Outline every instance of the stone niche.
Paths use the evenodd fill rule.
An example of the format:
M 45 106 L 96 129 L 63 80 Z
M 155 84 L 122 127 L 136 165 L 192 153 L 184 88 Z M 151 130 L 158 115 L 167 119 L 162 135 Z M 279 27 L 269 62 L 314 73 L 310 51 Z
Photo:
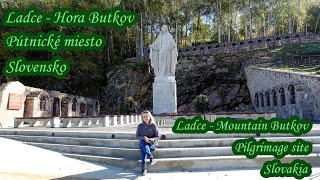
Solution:
M 87 116 L 87 103 L 85 98 L 84 97 L 80 97 L 77 99 L 77 103 L 76 116 Z
M 77 99 L 76 97 L 71 95 L 66 95 L 68 96 L 63 97 L 61 101 L 61 116 L 64 117 L 76 116 L 77 103 Z
M 26 87 L 21 83 L 17 81 L 12 81 L 14 82 L 9 82 L 1 85 L 0 88 L 0 127 L 4 128 L 9 127 L 13 127 L 14 123 L 14 118 L 17 117 L 23 117 L 24 111 L 24 103 L 26 99 L 25 91 Z
M 50 101 L 49 102 L 50 97 L 48 93 L 45 91 L 34 91 L 27 94 L 25 104 L 24 113 L 24 117 L 50 117 L 51 115 L 51 111 L 52 107 Z
M 100 105 L 98 100 L 94 100 L 94 99 L 87 98 L 87 116 L 96 116 L 100 114 Z

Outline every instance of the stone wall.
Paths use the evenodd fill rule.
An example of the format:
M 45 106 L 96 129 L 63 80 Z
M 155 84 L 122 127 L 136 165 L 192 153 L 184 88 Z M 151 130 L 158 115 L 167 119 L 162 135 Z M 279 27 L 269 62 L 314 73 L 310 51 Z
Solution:
M 289 72 L 264 68 L 252 67 L 246 67 L 245 70 L 247 80 L 247 84 L 249 89 L 252 102 L 256 111 L 261 112 L 270 112 L 275 111 L 278 117 L 285 118 L 289 118 L 294 115 L 296 115 L 304 119 L 308 119 L 316 121 L 320 121 L 320 76 Z
M 250 99 L 249 92 L 246 84 L 246 80 L 244 70 L 244 59 L 233 58 L 232 56 L 224 56 L 204 54 L 189 56 L 179 56 L 176 69 L 177 97 L 178 113 L 194 112 L 193 100 L 200 94 L 206 94 L 209 98 L 209 109 L 211 112 L 230 111 L 238 111 L 253 110 Z M 152 70 L 148 74 L 148 67 L 146 63 L 140 63 L 140 68 L 136 62 L 136 67 L 130 67 L 123 65 L 107 69 L 106 79 L 107 79 L 105 90 L 101 100 L 103 104 L 103 114 L 110 114 L 119 113 L 121 103 L 127 96 L 131 96 L 137 101 L 139 112 L 145 109 L 152 110 L 152 84 L 154 81 L 154 76 Z
M 14 123 L 14 117 L 23 117 L 24 111 L 24 102 L 26 98 L 25 87 L 22 83 L 18 82 L 11 82 L 3 84 L 0 87 L 0 122 L 1 126 L 0 127 L 6 127 L 10 126 L 13 127 Z M 20 109 L 8 109 L 9 94 L 11 93 L 21 95 L 22 100 L 21 98 L 22 103 L 18 103 L 21 105 Z
M 320 36 L 316 34 L 312 33 L 304 34 L 306 33 L 293 33 L 295 34 L 280 35 L 268 37 L 264 37 L 249 39 L 238 41 L 207 44 L 204 44 L 196 46 L 192 46 L 185 48 L 178 48 L 179 56 L 185 56 L 199 54 L 211 54 L 211 55 L 223 53 L 230 53 L 246 51 L 250 51 L 259 49 L 263 49 L 275 47 L 295 43 L 316 42 L 320 42 Z M 149 52 L 149 48 L 144 49 L 144 57 L 148 57 Z

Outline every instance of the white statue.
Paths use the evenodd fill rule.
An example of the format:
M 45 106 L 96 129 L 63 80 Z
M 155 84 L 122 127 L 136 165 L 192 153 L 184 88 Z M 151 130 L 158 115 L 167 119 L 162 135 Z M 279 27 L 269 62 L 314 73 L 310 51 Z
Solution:
M 177 59 L 178 53 L 176 44 L 172 36 L 168 31 L 168 27 L 164 24 L 161 28 L 161 31 L 159 35 L 154 42 L 150 46 L 150 52 L 149 57 L 151 60 L 151 65 L 154 69 L 155 78 L 155 82 L 158 81 L 175 81 L 175 68 L 177 63 Z

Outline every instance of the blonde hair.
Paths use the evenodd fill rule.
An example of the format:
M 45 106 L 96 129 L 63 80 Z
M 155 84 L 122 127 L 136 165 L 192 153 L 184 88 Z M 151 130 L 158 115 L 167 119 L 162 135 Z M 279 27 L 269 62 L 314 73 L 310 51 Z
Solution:
M 151 124 L 155 122 L 154 118 L 151 113 L 152 112 L 150 112 L 146 110 L 142 112 L 141 115 L 142 121 L 143 119 L 143 118 L 142 114 L 146 114 L 144 113 L 148 114 L 149 120 L 149 124 Z

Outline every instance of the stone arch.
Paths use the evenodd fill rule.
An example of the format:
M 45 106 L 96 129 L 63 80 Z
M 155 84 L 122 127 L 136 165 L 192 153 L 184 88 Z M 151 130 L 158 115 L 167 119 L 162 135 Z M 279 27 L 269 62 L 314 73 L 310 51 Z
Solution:
M 272 96 L 273 106 L 277 106 L 277 94 L 276 90 L 272 90 Z
M 219 48 L 221 46 L 217 45 L 216 46 L 215 48 Z
M 300 35 L 297 34 L 296 36 L 295 34 L 295 38 L 300 38 Z
M 49 102 L 49 96 L 48 92 L 44 91 L 32 91 L 34 92 L 30 92 L 27 96 L 27 100 L 28 99 L 34 98 L 35 102 L 32 103 L 32 104 L 37 102 L 38 106 L 37 110 L 39 110 L 43 112 L 43 111 L 47 111 L 51 108 L 48 107 L 50 107 Z M 33 117 L 28 115 L 27 115 L 29 117 Z
M 265 40 L 268 42 L 273 41 L 269 38 Z
M 281 106 L 287 105 L 286 104 L 285 96 L 285 92 L 284 88 L 281 87 L 279 90 L 280 96 L 280 100 Z
M 204 49 L 204 47 L 202 47 L 201 46 L 200 51 L 203 51 Z
M 186 52 L 190 51 L 188 50 L 190 49 L 186 49 Z
M 249 41 L 248 44 L 253 44 L 253 41 Z
M 281 38 L 279 37 L 277 37 L 276 40 L 281 40 Z
M 244 45 L 244 42 L 240 42 L 240 45 Z
M 64 117 L 72 116 L 72 102 L 75 97 L 71 95 L 66 95 L 68 96 L 64 96 L 61 101 L 61 116 Z
M 193 48 L 192 52 L 193 51 L 196 51 L 197 49 L 198 48 Z
M 290 39 L 290 36 L 285 36 L 285 39 Z
M 77 99 L 77 104 L 78 104 L 80 108 L 79 109 L 79 113 L 76 114 L 80 116 L 85 116 L 87 113 L 87 102 L 84 97 L 80 97 L 78 98 Z
M 266 106 L 269 107 L 270 107 L 270 97 L 269 92 L 268 90 L 265 94 L 266 102 Z
M 43 91 L 41 93 L 40 91 L 38 98 L 39 96 L 39 107 L 40 111 L 47 111 L 49 107 L 49 94 L 47 92 Z
M 264 98 L 263 93 L 260 93 L 260 94 L 261 107 L 264 107 Z
M 259 97 L 257 93 L 255 95 L 255 103 L 256 107 L 259 107 Z
M 180 48 L 178 52 L 182 52 L 182 50 Z
M 43 90 L 38 90 L 40 91 L 33 91 L 26 95 L 26 98 L 24 112 L 23 117 L 42 117 L 51 116 L 50 112 L 51 108 L 50 97 L 49 93 Z
M 236 43 L 232 43 L 232 46 L 236 46 Z
M 212 46 L 208 46 L 208 49 L 212 49 Z
M 288 89 L 290 96 L 290 104 L 296 104 L 296 101 L 295 88 L 293 85 L 289 85 Z
M 260 38 L 258 41 L 257 39 L 257 43 L 261 43 L 262 41 Z

